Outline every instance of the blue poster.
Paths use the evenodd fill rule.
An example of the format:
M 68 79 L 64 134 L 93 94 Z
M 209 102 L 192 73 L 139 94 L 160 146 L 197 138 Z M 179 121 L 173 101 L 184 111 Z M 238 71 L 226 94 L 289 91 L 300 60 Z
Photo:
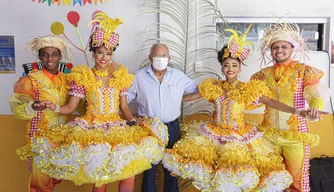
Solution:
M 0 73 L 15 73 L 15 59 L 14 40 L 14 36 L 0 36 Z

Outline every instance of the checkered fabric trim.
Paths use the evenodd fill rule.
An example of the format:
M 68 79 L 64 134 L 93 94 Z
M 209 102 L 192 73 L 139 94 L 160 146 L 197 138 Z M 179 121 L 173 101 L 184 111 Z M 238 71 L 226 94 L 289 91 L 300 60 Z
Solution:
M 103 90 L 101 91 L 106 91 L 111 89 L 113 88 L 107 87 L 99 87 L 99 89 Z
M 122 96 L 127 95 L 128 91 L 126 88 L 123 88 L 120 92 L 120 96 Z
M 100 100 L 99 113 L 102 114 L 109 114 L 113 113 L 118 112 L 118 107 L 116 111 L 115 106 L 114 101 L 115 103 L 114 97 L 114 93 L 115 89 L 111 87 L 99 87 L 98 90 L 98 96 Z M 106 105 L 105 96 L 107 96 L 109 100 L 109 109 L 106 109 L 105 107 Z
M 28 166 L 28 168 L 30 172 L 31 174 L 33 170 L 33 158 L 30 156 L 28 156 L 27 160 Z
M 250 132 L 245 136 L 243 136 L 243 140 L 242 138 L 241 143 L 243 143 L 248 142 L 248 141 L 253 139 L 258 133 L 258 131 L 259 130 L 255 129 Z
M 107 48 L 111 47 L 109 46 L 116 47 L 117 46 L 119 35 L 117 34 L 111 34 L 110 38 L 108 40 L 109 43 L 106 45 L 105 44 L 106 48 Z
M 221 142 L 226 141 L 236 142 L 244 144 L 251 142 L 256 136 L 258 139 L 259 133 L 257 130 L 258 129 L 254 129 L 252 130 L 247 134 L 246 135 L 242 135 L 242 138 L 239 138 L 239 136 L 230 135 L 228 136 L 222 136 L 221 140 L 223 141 Z M 236 126 L 232 129 L 237 130 L 238 130 L 239 126 Z M 259 134 L 262 136 L 262 133 Z
M 244 48 L 239 57 L 241 60 L 242 60 L 246 59 L 249 53 L 249 50 Z
M 221 136 L 219 135 L 214 134 L 214 133 L 207 128 L 206 123 L 204 123 L 200 125 L 198 129 L 198 132 L 205 137 L 206 137 L 213 140 L 214 141 L 218 144 L 221 145 L 226 143 L 225 141 L 221 140 Z
M 238 53 L 239 45 L 234 42 L 232 42 L 230 48 L 229 47 L 229 52 L 230 52 L 232 57 L 236 57 L 236 56 L 237 51 Z M 243 48 L 243 49 L 239 56 L 239 59 L 242 60 L 246 59 L 249 53 L 249 50 L 245 48 Z
M 98 47 L 102 45 L 103 44 L 104 32 L 102 29 L 98 28 L 97 27 L 94 38 L 94 42 L 97 43 L 93 46 L 95 47 Z
M 259 106 L 263 103 L 260 101 L 260 97 L 258 98 L 254 101 L 251 103 L 256 106 Z
M 301 184 L 303 192 L 308 192 L 310 191 L 309 180 L 309 162 L 310 150 L 310 146 L 305 144 L 304 149 L 304 156 L 302 172 Z M 306 101 L 303 97 L 303 79 L 300 78 L 300 74 L 298 74 L 297 83 L 297 89 L 294 95 L 294 107 L 298 109 L 304 110 Z M 297 116 L 297 118 L 300 122 L 300 124 L 297 128 L 298 131 L 301 132 L 307 133 L 308 132 L 308 128 L 306 124 L 306 120 L 304 118 Z
M 230 47 L 229 50 L 229 52 L 233 55 L 231 56 L 235 56 L 235 54 L 238 50 L 239 47 L 236 43 L 232 42 Z
M 303 97 L 303 81 L 302 79 L 298 77 L 297 80 L 297 89 L 294 95 L 294 106 L 297 110 L 298 109 L 304 110 L 305 108 L 305 99 Z M 301 117 L 297 116 L 297 118 L 300 122 L 300 124 L 297 129 L 300 132 L 308 132 L 308 128 L 307 128 L 305 119 Z
M 308 192 L 312 189 L 310 189 L 309 174 L 309 164 L 310 150 L 310 146 L 308 145 L 304 145 L 304 160 L 302 172 L 302 178 L 301 182 L 302 190 L 304 192 Z
M 36 117 L 32 118 L 31 122 L 31 126 L 29 132 L 29 137 L 32 138 L 36 132 L 38 130 L 37 125 L 41 118 L 41 114 L 42 112 L 40 111 L 38 112 L 37 113 Z M 36 90 L 35 88 L 34 92 L 35 96 L 35 100 L 39 100 L 40 99 L 40 95 L 39 90 Z
M 216 99 L 217 116 L 217 122 L 222 123 L 222 117 L 223 119 L 222 114 L 222 105 L 224 98 L 225 100 L 224 96 L 220 96 L 220 97 Z
M 81 98 L 85 98 L 86 90 L 84 86 L 80 86 L 76 85 L 73 81 L 70 85 L 71 87 L 71 91 L 70 89 L 69 95 L 74 96 Z
M 118 43 L 119 35 L 116 33 L 109 34 L 105 33 L 103 29 L 99 28 L 97 28 L 95 33 L 94 38 L 93 40 L 95 44 L 92 46 L 97 47 L 98 47 L 105 43 L 105 47 L 108 48 L 112 47 L 112 48 L 116 47 Z M 106 43 L 107 42 L 109 43 Z
M 30 129 L 28 134 L 30 139 L 31 138 L 32 138 L 37 131 L 38 129 L 37 125 L 41 118 L 42 111 L 38 111 L 36 116 L 31 120 Z M 40 100 L 40 94 L 38 89 L 35 89 L 34 92 L 35 96 L 35 100 Z M 32 170 L 32 158 L 28 158 L 28 167 L 31 172 Z

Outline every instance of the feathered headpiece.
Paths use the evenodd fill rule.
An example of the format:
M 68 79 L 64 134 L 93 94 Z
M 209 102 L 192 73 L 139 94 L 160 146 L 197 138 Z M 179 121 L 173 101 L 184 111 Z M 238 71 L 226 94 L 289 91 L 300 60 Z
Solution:
M 228 31 L 232 33 L 228 43 L 227 48 L 225 48 L 222 58 L 223 59 L 227 57 L 238 58 L 241 62 L 244 65 L 243 60 L 245 60 L 248 56 L 250 52 L 250 49 L 246 48 L 245 49 L 245 45 L 251 45 L 254 50 L 254 46 L 252 42 L 246 40 L 247 33 L 248 33 L 252 25 L 253 24 L 251 24 L 244 33 L 237 31 L 233 29 L 227 29 L 224 31 Z M 239 36 L 240 33 L 240 38 Z
M 282 23 L 277 23 L 269 28 L 266 33 L 260 41 L 260 45 L 259 46 L 261 54 L 261 57 L 262 63 L 267 64 L 265 52 L 266 52 L 267 48 L 271 48 L 272 44 L 278 41 L 286 41 L 292 44 L 295 52 L 299 52 L 302 57 L 307 57 L 306 52 L 307 51 L 309 50 L 305 40 L 301 35 L 299 26 L 295 23 L 290 23 L 284 22 Z M 295 53 L 294 58 L 296 55 Z M 268 59 L 270 60 L 270 58 L 267 58 Z
M 63 39 L 58 36 L 52 35 L 49 35 L 45 36 L 37 37 L 31 40 L 31 42 L 27 44 L 26 49 L 27 51 L 31 51 L 35 54 L 36 58 L 37 58 L 39 50 L 46 47 L 53 47 L 59 49 L 63 56 L 67 58 L 67 59 L 71 59 L 71 55 L 72 56 L 69 50 L 70 48 L 69 44 L 66 43 Z
M 92 17 L 93 19 L 89 24 L 89 25 L 93 25 L 93 29 L 95 26 L 95 29 L 91 37 L 91 47 L 98 47 L 103 45 L 107 48 L 113 50 L 118 46 L 119 36 L 118 34 L 113 31 L 121 24 L 123 24 L 120 18 L 114 18 L 116 19 L 109 18 L 107 14 L 103 12 L 96 12 L 98 13 L 94 13 Z

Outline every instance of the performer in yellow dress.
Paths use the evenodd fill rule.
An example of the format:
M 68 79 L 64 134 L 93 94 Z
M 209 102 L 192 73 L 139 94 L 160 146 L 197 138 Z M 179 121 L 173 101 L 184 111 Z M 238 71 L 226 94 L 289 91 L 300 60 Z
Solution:
M 246 42 L 245 40 L 248 29 L 242 37 L 239 37 L 236 31 L 229 29 L 233 34 L 228 45 L 223 48 L 218 54 L 218 59 L 222 66 L 222 72 L 226 77 L 226 81 L 219 81 L 215 79 L 206 79 L 199 86 L 199 93 L 184 96 L 184 101 L 195 99 L 201 96 L 210 102 L 214 104 L 216 114 L 212 120 L 213 121 L 188 124 L 183 126 L 188 127 L 188 130 L 183 138 L 175 144 L 172 149 L 167 149 L 163 158 L 163 165 L 173 173 L 184 178 L 191 178 L 195 187 L 203 191 L 223 191 L 227 192 L 250 191 L 281 191 L 288 187 L 292 181 L 292 177 L 285 169 L 282 157 L 276 152 L 275 147 L 268 141 L 262 138 L 263 133 L 258 130 L 257 126 L 244 121 L 244 110 L 254 109 L 264 104 L 272 108 L 290 113 L 294 113 L 295 109 L 270 98 L 271 93 L 262 81 L 239 82 L 237 77 L 241 70 L 241 65 L 247 57 L 249 50 L 243 47 Z M 312 115 L 313 110 L 299 112 L 301 116 Z
M 114 51 L 118 44 L 118 35 L 112 31 L 121 23 L 118 19 L 110 19 L 104 12 L 100 12 L 95 15 L 93 22 L 99 22 L 90 39 L 90 46 L 95 62 L 93 70 L 86 66 L 81 66 L 73 68 L 71 73 L 66 78 L 71 88 L 70 94 L 71 96 L 67 104 L 60 106 L 48 101 L 43 101 L 40 105 L 45 105 L 50 109 L 60 114 L 71 114 L 81 99 L 85 99 L 87 103 L 86 112 L 83 116 L 74 119 L 66 125 L 55 127 L 51 129 L 37 132 L 31 146 L 37 166 L 45 173 L 55 178 L 70 180 L 79 185 L 86 183 L 95 183 L 94 191 L 106 191 L 105 183 L 121 180 L 119 188 L 120 191 L 132 191 L 134 183 L 134 176 L 150 168 L 152 164 L 156 164 L 161 160 L 168 136 L 167 127 L 157 119 L 146 119 L 143 124 L 128 126 L 119 114 L 119 109 L 127 121 L 132 123 L 133 117 L 126 101 L 125 95 L 133 80 L 134 76 L 129 74 L 126 68 L 121 65 L 115 71 L 109 67 Z

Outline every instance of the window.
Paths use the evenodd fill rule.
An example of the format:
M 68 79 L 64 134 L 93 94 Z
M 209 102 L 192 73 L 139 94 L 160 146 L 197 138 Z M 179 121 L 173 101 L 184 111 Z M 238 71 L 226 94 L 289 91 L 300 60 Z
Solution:
M 331 45 L 325 45 L 325 39 L 326 35 L 325 34 L 326 26 L 328 18 L 284 18 L 284 21 L 297 23 L 300 28 L 301 33 L 303 37 L 306 41 L 308 46 L 311 51 L 315 51 L 330 50 L 329 47 Z M 277 18 L 231 18 L 227 18 L 228 23 L 224 23 L 220 21 L 216 21 L 217 30 L 224 30 L 230 28 L 237 30 L 243 33 L 252 22 L 253 24 L 246 38 L 254 44 L 254 50 L 258 50 L 258 45 L 260 40 L 266 32 L 266 30 L 278 20 Z M 229 31 L 225 33 L 226 42 L 227 42 L 231 34 Z M 217 49 L 222 49 L 221 45 L 216 44 Z

